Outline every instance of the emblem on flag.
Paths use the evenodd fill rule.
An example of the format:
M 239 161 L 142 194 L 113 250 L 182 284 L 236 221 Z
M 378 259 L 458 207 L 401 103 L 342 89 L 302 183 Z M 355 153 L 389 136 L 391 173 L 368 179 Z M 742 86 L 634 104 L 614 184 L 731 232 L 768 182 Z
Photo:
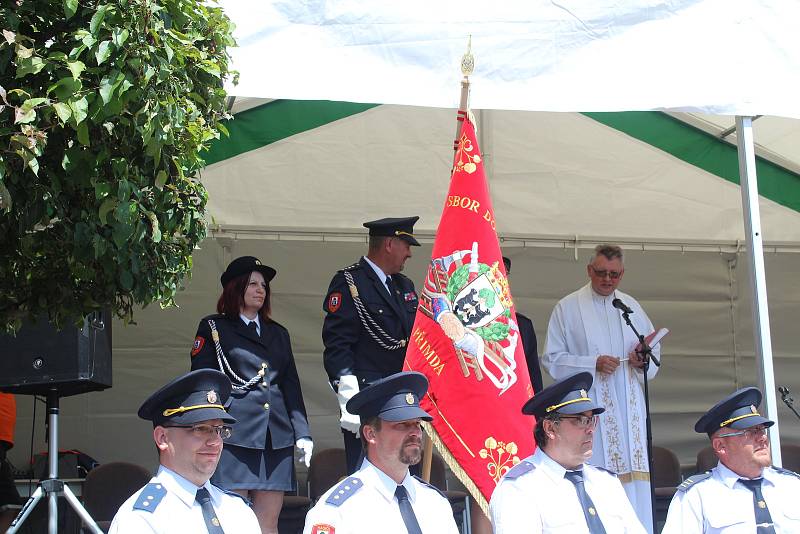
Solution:
M 335 529 L 333 526 L 326 524 L 316 524 L 312 526 L 311 534 L 335 534 Z

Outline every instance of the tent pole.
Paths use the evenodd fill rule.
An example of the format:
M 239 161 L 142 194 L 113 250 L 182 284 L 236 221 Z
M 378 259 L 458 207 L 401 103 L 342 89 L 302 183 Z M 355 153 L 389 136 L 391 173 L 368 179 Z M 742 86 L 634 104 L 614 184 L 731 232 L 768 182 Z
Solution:
M 775 422 L 769 434 L 773 465 L 782 466 L 781 457 L 777 405 L 770 332 L 763 252 L 763 237 L 761 229 L 759 204 L 752 124 L 752 117 L 736 115 L 737 143 L 742 200 L 753 301 L 752 307 L 756 356 L 761 389 L 764 395 L 764 409 L 768 418 Z

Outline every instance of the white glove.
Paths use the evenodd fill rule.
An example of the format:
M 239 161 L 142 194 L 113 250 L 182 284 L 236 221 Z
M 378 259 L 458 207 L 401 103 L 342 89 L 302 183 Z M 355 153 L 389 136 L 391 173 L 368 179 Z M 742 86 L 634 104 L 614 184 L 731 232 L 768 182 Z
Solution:
M 358 437 L 360 426 L 360 417 L 349 413 L 346 408 L 346 404 L 355 394 L 359 392 L 358 380 L 356 376 L 352 375 L 344 375 L 340 377 L 337 393 L 341 414 L 340 419 L 340 427 L 357 435 Z
M 309 467 L 313 449 L 313 441 L 309 438 L 302 437 L 304 438 L 299 438 L 296 442 L 296 447 L 297 461 L 304 463 L 306 467 Z

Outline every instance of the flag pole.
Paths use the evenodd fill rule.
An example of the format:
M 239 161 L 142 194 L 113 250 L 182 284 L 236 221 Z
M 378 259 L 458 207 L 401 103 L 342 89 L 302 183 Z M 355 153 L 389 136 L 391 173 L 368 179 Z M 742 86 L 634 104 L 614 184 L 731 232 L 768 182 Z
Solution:
M 468 47 L 466 53 L 462 56 L 461 65 L 461 70 L 464 76 L 461 82 L 461 93 L 458 111 L 458 117 L 453 148 L 457 150 L 463 123 L 463 118 L 468 113 L 469 107 L 469 86 L 470 88 L 469 75 L 474 71 L 474 58 L 471 52 L 471 34 L 468 40 Z M 430 482 L 430 476 L 432 463 L 433 443 L 429 435 L 424 447 L 422 463 L 421 476 L 426 482 Z
M 457 150 L 463 122 L 463 116 L 469 112 L 469 90 L 470 86 L 469 75 L 471 75 L 474 69 L 474 58 L 471 52 L 471 34 L 468 41 L 468 48 L 466 52 L 462 57 L 461 64 L 461 70 L 464 76 L 461 82 L 461 93 L 460 102 L 458 110 L 458 119 L 456 127 L 456 133 L 453 148 Z

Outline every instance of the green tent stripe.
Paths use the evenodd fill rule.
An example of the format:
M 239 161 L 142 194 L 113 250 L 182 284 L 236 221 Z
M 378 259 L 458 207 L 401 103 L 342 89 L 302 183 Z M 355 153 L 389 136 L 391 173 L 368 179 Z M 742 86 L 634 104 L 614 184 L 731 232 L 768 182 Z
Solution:
M 738 155 L 736 147 L 708 133 L 698 129 L 662 112 L 647 111 L 645 112 L 600 112 L 584 113 L 584 115 L 666 152 L 690 164 L 739 185 Z M 795 211 L 800 211 L 800 175 L 767 160 L 756 157 L 756 169 L 760 195 Z
M 270 144 L 289 137 L 364 111 L 377 106 L 377 104 L 367 104 L 311 100 L 276 100 L 236 114 L 234 119 L 224 123 L 230 134 L 229 138 L 223 135 L 212 143 L 209 150 L 201 154 L 205 161 L 209 165 Z

